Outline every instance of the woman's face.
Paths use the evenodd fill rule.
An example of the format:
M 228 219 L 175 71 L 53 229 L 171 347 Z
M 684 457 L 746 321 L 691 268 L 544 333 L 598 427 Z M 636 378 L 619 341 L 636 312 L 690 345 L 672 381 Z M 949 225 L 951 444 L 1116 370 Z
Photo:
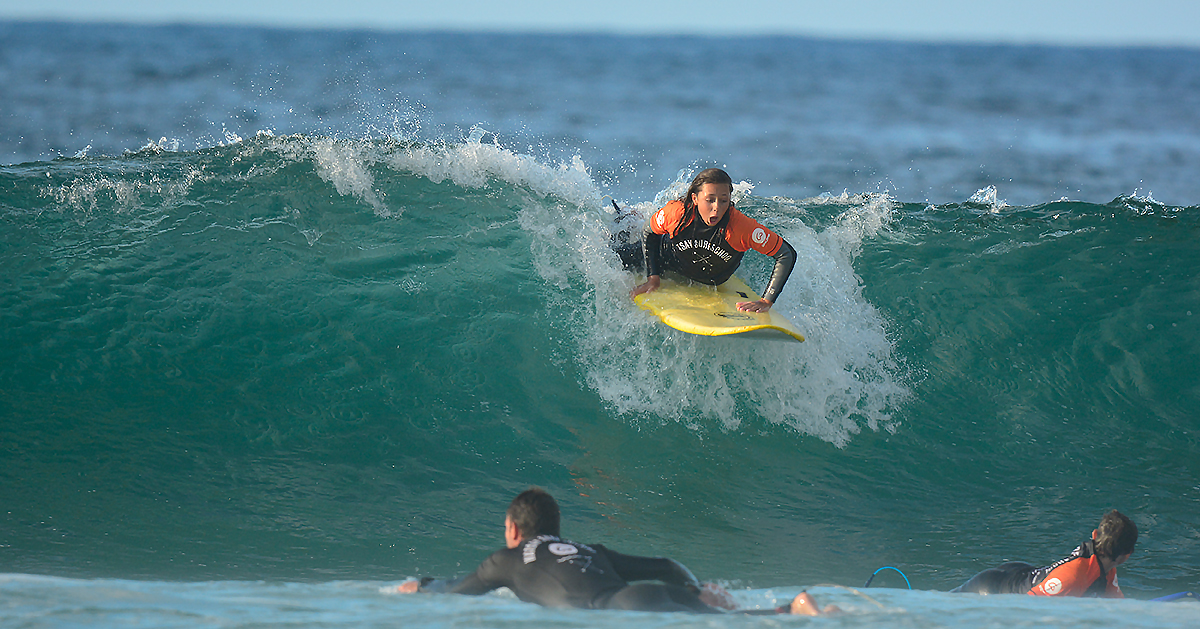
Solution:
M 732 190 L 730 185 L 726 184 L 704 183 L 699 192 L 692 194 L 692 200 L 702 220 L 709 226 L 716 225 L 726 213 L 731 204 L 731 196 Z

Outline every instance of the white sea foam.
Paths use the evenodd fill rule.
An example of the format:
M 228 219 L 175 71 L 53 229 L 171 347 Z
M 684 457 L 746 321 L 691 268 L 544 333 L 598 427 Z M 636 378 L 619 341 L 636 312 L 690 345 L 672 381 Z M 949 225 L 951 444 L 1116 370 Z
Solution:
M 541 196 L 553 195 L 580 206 L 595 206 L 600 196 L 588 170 L 579 156 L 575 156 L 568 162 L 555 165 L 546 165 L 533 156 L 520 154 L 497 143 L 483 141 L 491 135 L 481 128 L 475 127 L 463 143 L 403 144 L 389 150 L 382 160 L 393 169 L 423 176 L 435 182 L 450 181 L 459 186 L 477 188 L 485 186 L 489 179 L 497 179 L 528 188 Z
M 698 337 L 669 329 L 630 302 L 628 291 L 636 284 L 634 276 L 622 270 L 608 243 L 608 212 L 585 207 L 536 203 L 522 211 L 522 226 L 539 233 L 549 226 L 562 237 L 535 238 L 534 256 L 539 273 L 558 287 L 577 286 L 583 300 L 570 293 L 551 295 L 553 311 L 568 313 L 587 383 L 618 415 L 634 422 L 678 421 L 696 430 L 755 430 L 764 423 L 782 424 L 842 447 L 863 428 L 894 430 L 893 409 L 908 396 L 882 317 L 865 299 L 853 263 L 864 241 L 887 227 L 895 203 L 885 195 L 845 195 L 811 203 L 837 202 L 849 207 L 834 224 L 818 233 L 795 215 L 795 202 L 770 201 L 760 219 L 772 223 L 798 251 L 797 266 L 776 308 L 797 322 L 808 338 L 804 344 L 741 339 Z M 681 194 L 691 176 L 682 175 L 653 201 L 624 208 L 639 217 L 649 215 L 660 204 Z M 749 198 L 750 184 L 740 185 L 738 200 Z
M 555 196 L 577 205 L 595 206 L 600 196 L 582 159 L 576 156 L 567 162 L 549 166 L 532 156 L 520 154 L 497 143 L 483 141 L 491 135 L 483 129 L 474 128 L 467 139 L 460 143 L 382 142 L 370 139 L 349 140 L 292 136 L 276 140 L 270 147 L 293 160 L 311 159 L 317 167 L 318 176 L 334 185 L 339 194 L 358 198 L 372 207 L 379 216 L 396 217 L 403 213 L 403 206 L 389 200 L 377 189 L 375 172 L 377 168 L 420 176 L 436 183 L 447 181 L 466 188 L 483 188 L 492 180 L 501 180 L 527 189 L 540 196 Z

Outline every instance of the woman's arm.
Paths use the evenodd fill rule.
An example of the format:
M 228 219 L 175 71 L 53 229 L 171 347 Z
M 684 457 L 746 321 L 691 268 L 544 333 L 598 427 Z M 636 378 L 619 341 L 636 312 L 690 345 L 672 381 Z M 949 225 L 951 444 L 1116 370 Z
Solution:
M 648 219 L 643 232 L 642 242 L 643 246 L 643 253 L 647 274 L 647 281 L 634 288 L 630 293 L 630 297 L 657 290 L 660 285 L 662 271 L 660 254 L 663 235 L 654 232 Z
M 761 300 L 750 302 L 740 302 L 736 304 L 739 310 L 751 312 L 767 312 L 780 295 L 787 280 L 794 267 L 797 255 L 793 247 L 785 240 L 781 240 L 781 244 L 774 256 L 775 264 L 771 278 Z

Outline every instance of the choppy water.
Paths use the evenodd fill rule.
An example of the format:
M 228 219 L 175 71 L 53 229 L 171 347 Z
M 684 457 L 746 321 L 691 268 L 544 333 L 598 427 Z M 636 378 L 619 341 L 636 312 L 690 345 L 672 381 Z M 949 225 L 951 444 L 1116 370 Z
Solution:
M 1108 507 L 1130 514 L 1143 532 L 1136 555 L 1120 570 L 1123 590 L 1141 600 L 1198 587 L 1200 293 L 1196 169 L 1200 162 L 1198 53 L 1184 50 L 1098 50 L 836 43 L 786 39 L 710 40 L 386 34 L 2 24 L 0 138 L 0 290 L 0 572 L 0 618 L 29 627 L 63 624 L 348 624 L 605 624 L 605 617 L 536 609 L 505 598 L 396 597 L 380 591 L 409 575 L 463 573 L 498 545 L 504 505 L 530 483 L 551 488 L 566 510 L 565 533 L 637 553 L 671 555 L 762 607 L 817 583 L 857 587 L 880 565 L 900 566 L 920 593 L 884 572 L 868 592 L 818 586 L 817 593 L 849 609 L 844 626 L 1040 626 L 1057 622 L 1163 627 L 1186 625 L 1196 607 L 1133 601 L 1011 601 L 940 594 L 978 570 L 1011 558 L 1045 564 L 1069 552 Z M 633 282 L 607 247 L 612 198 L 646 214 L 675 193 L 694 165 L 717 162 L 748 182 L 738 207 L 785 235 L 800 257 L 778 307 L 806 333 L 803 345 L 690 337 L 662 327 L 625 298 Z M 761 288 L 770 268 L 751 256 L 740 275 Z M 697 621 L 632 614 L 639 627 Z M 691 90 L 716 75 L 724 90 Z

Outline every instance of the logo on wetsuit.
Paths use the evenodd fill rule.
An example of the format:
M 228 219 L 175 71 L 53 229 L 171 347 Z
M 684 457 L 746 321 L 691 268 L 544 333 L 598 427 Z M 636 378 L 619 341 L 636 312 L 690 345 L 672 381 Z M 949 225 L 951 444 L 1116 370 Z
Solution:
M 573 555 L 578 553 L 578 549 L 574 545 L 563 543 L 553 543 L 548 546 L 548 550 L 552 553 L 559 556 L 564 556 Z
M 765 244 L 768 238 L 767 234 L 763 228 L 760 227 L 755 229 L 752 233 L 751 237 L 754 242 L 759 245 Z
M 585 554 L 575 545 L 571 543 L 559 542 L 555 542 L 547 545 L 547 550 L 552 554 L 558 556 L 557 564 L 567 564 L 579 567 L 580 572 L 588 572 L 592 571 L 602 573 L 603 571 L 593 565 L 593 557 L 590 555 L 596 552 L 589 547 L 581 545 L 589 554 Z
M 729 262 L 733 257 L 731 253 L 718 245 L 706 240 L 694 239 L 680 241 L 674 245 L 676 250 L 681 254 L 691 254 L 691 257 L 698 259 L 705 255 L 701 252 L 689 251 L 690 250 L 700 249 L 715 255 L 725 262 Z
M 1042 585 L 1042 588 L 1047 594 L 1052 596 L 1058 594 L 1062 588 L 1062 583 L 1060 579 L 1056 578 L 1051 578 Z

